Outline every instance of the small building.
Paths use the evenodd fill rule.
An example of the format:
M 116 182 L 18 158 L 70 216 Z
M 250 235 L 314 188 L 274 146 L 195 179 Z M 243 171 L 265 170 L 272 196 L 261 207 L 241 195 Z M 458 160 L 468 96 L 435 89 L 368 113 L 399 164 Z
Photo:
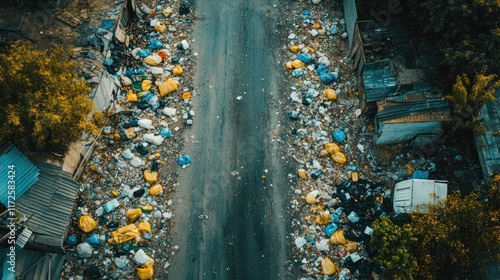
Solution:
M 0 178 L 0 184 L 4 186 L 13 185 L 8 181 L 15 182 L 15 193 L 8 193 L 6 188 L 0 188 L 0 248 L 9 251 L 12 245 L 10 237 L 12 230 L 8 226 L 14 218 L 17 222 L 15 230 L 15 248 L 16 262 L 15 277 L 22 277 L 22 279 L 58 279 L 64 258 L 64 242 L 69 227 L 72 222 L 71 218 L 76 206 L 76 198 L 80 185 L 72 179 L 72 175 L 63 171 L 61 167 L 41 162 L 33 162 L 15 147 L 12 143 L 8 143 L 0 148 L 0 170 L 11 177 L 5 175 Z M 5 254 L 1 254 L 0 259 L 2 266 L 2 279 L 13 279 L 8 270 L 9 264 Z
M 374 122 L 374 142 L 378 145 L 396 143 L 408 141 L 418 136 L 429 136 L 428 140 L 432 141 L 442 128 L 443 123 L 451 120 L 448 101 L 444 100 L 439 92 L 425 91 L 410 91 L 377 102 L 377 113 Z
M 363 92 L 362 97 L 363 99 L 361 103 L 368 115 L 374 115 L 376 112 L 376 102 L 384 99 L 395 94 L 397 85 L 396 84 L 396 79 L 392 62 L 388 59 L 382 60 L 364 64 L 363 71 L 361 76 L 360 91 Z
M 483 174 L 487 178 L 494 174 L 500 173 L 500 98 L 500 91 L 495 92 L 496 101 L 488 101 L 482 108 L 480 112 L 481 125 L 485 127 L 484 133 L 474 133 L 475 144 Z

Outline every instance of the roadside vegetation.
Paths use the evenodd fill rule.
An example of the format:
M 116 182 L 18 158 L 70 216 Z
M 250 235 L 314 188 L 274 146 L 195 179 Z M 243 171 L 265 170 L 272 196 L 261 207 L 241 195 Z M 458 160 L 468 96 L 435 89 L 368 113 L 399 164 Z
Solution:
M 83 134 L 97 133 L 98 123 L 102 121 L 102 114 L 98 112 L 93 114 L 94 105 L 88 96 L 90 90 L 86 81 L 77 77 L 76 70 L 77 64 L 70 59 L 70 54 L 68 50 L 59 46 L 55 46 L 48 50 L 38 50 L 31 44 L 27 42 L 11 45 L 5 53 L 0 53 L 0 86 L 2 93 L 0 97 L 1 110 L 0 119 L 0 143 L 11 141 L 21 149 L 42 150 L 53 147 L 64 147 L 72 142 L 81 138 Z
M 383 266 L 384 276 L 388 279 L 465 279 L 464 276 L 468 276 L 474 279 L 484 266 L 495 261 L 500 248 L 500 219 L 500 175 L 496 175 L 492 180 L 488 190 L 481 194 L 474 192 L 465 196 L 458 194 L 451 194 L 443 202 L 435 204 L 428 204 L 426 212 L 418 210 L 410 214 L 410 220 L 406 223 L 399 225 L 386 217 L 377 219 L 373 224 L 374 231 L 370 243 L 376 253 L 374 259 L 378 266 Z

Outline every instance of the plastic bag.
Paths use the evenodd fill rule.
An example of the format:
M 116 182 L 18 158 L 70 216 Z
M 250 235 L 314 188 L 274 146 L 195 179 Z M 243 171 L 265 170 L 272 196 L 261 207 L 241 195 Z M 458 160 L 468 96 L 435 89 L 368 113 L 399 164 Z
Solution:
M 307 179 L 308 177 L 306 170 L 302 169 L 298 169 L 297 172 L 298 175 L 300 179 Z
M 138 100 L 137 94 L 132 90 L 131 90 L 128 92 L 127 99 L 129 102 L 137 102 Z
M 294 46 L 290 46 L 289 49 L 291 52 L 296 53 L 299 51 L 299 47 L 295 45 Z
M 302 247 L 306 244 L 307 244 L 307 242 L 305 238 L 303 237 L 299 237 L 295 239 L 295 244 L 297 248 L 301 248 Z
M 137 157 L 134 157 L 130 162 L 130 163 L 133 167 L 137 167 L 136 168 L 141 166 L 145 164 L 145 162 L 141 159 Z
M 297 55 L 297 59 L 298 59 L 304 63 L 310 63 L 312 60 L 312 56 L 309 54 L 302 53 Z
M 335 90 L 329 88 L 325 88 L 327 89 L 324 89 L 323 93 L 324 93 L 328 101 L 329 100 L 336 100 L 337 98 L 337 96 Z
M 152 54 L 149 50 L 145 49 L 142 49 L 137 52 L 137 53 L 140 57 L 144 58 L 150 56 Z
M 321 261 L 321 267 L 323 276 L 324 275 L 332 275 L 338 272 L 339 272 L 339 268 L 335 266 L 335 264 L 328 258 L 326 258 Z
M 351 180 L 354 182 L 358 182 L 358 173 L 356 172 L 352 172 L 351 175 Z
M 323 239 L 318 242 L 317 240 L 315 244 L 315 245 L 318 251 L 328 251 L 330 250 L 328 242 L 329 242 L 329 239 Z
M 187 100 L 185 99 L 190 99 L 192 95 L 191 92 L 184 92 L 181 97 L 183 98 L 181 99 Z
M 328 154 L 336 154 L 334 153 L 340 152 L 339 146 L 337 144 L 333 143 L 329 143 L 325 144 L 325 149 Z
M 309 204 L 315 204 L 316 202 L 316 198 L 319 193 L 319 191 L 317 190 L 316 190 L 309 192 L 306 196 L 306 202 Z
M 156 184 L 150 188 L 149 189 L 148 191 L 150 195 L 155 196 L 157 196 L 163 193 L 163 190 L 161 184 Z
M 137 274 L 139 280 L 148 280 L 153 278 L 154 271 L 153 270 L 154 261 L 150 257 L 150 261 L 140 267 L 136 268 Z
M 183 74 L 183 69 L 181 65 L 178 65 L 174 67 L 173 70 L 173 75 L 175 76 L 179 76 Z
M 190 165 L 192 161 L 190 157 L 187 155 L 183 155 L 177 159 L 177 161 L 178 165 L 179 165 L 183 167 L 185 166 L 189 166 Z
M 164 47 L 163 43 L 162 43 L 158 40 L 151 40 L 149 45 L 148 48 L 155 50 L 162 49 Z
M 139 126 L 144 128 L 149 129 L 152 127 L 152 121 L 148 119 L 140 119 L 138 122 Z
M 121 154 L 122 157 L 128 160 L 130 160 L 134 158 L 134 156 L 130 149 L 128 148 L 124 150 Z
M 329 216 L 329 211 L 325 211 L 321 213 L 320 218 L 319 224 L 324 225 L 328 225 L 330 223 Z
M 140 233 L 136 226 L 134 224 L 131 224 L 124 226 L 112 232 L 112 238 L 108 239 L 108 243 L 112 244 L 113 245 L 118 245 L 131 240 L 140 235 Z
M 154 27 L 154 30 L 158 32 L 163 33 L 165 32 L 167 28 L 165 24 L 161 21 L 157 21 Z
M 142 215 L 142 213 L 141 209 L 128 209 L 125 215 L 129 220 L 131 222 L 133 222 Z
M 341 142 L 342 142 L 346 139 L 346 135 L 345 134 L 342 130 L 338 129 L 337 129 L 332 132 L 332 135 L 336 141 L 340 143 Z
M 152 81 L 150 80 L 143 80 L 141 84 L 141 87 L 142 91 L 149 91 L 150 87 L 151 89 Z
M 334 223 L 332 223 L 325 227 L 325 228 L 324 232 L 327 237 L 330 237 L 338 228 L 338 226 Z
M 130 86 L 132 83 L 131 79 L 127 77 L 122 77 L 122 81 L 121 79 L 122 86 Z
M 161 145 L 164 140 L 164 137 L 160 135 L 156 135 L 149 133 L 148 134 L 144 134 L 143 137 L 144 141 L 151 143 L 155 145 Z
M 292 61 L 292 65 L 294 68 L 298 68 L 302 67 L 303 63 L 303 62 L 298 59 Z
M 88 233 L 92 231 L 98 226 L 98 222 L 96 221 L 91 217 L 87 215 L 84 215 L 80 217 L 78 225 L 79 229 L 86 233 Z
M 346 242 L 343 231 L 341 230 L 337 230 L 339 231 L 335 231 L 330 237 L 330 243 L 335 244 L 333 245 L 338 245 L 345 244 Z
M 129 128 L 125 130 L 124 133 L 126 138 L 128 139 L 132 139 L 136 137 L 137 136 L 135 132 L 134 133 L 133 128 Z
M 158 173 L 156 172 L 151 172 L 148 170 L 144 170 L 144 178 L 146 182 L 152 185 L 158 182 Z
M 286 68 L 289 69 L 293 69 L 292 61 L 289 61 L 285 63 Z
M 145 58 L 144 61 L 147 64 L 153 66 L 155 66 L 161 63 L 162 61 L 162 59 L 158 54 L 154 53 L 153 54 Z
M 140 232 L 147 232 L 152 233 L 152 229 L 150 223 L 146 221 L 142 221 L 144 222 L 140 222 L 137 227 Z
M 134 257 L 134 261 L 140 265 L 148 263 L 151 259 L 142 249 L 140 249 L 135 253 Z
M 342 164 L 346 163 L 346 158 L 344 154 L 340 152 L 336 152 L 336 153 L 332 155 L 332 159 L 336 162 L 340 164 Z
M 179 84 L 177 81 L 170 79 L 168 79 L 168 80 L 158 85 L 158 88 L 160 92 L 160 96 L 162 97 L 166 96 L 171 93 L 177 90 Z
M 352 241 L 348 241 L 347 243 L 343 244 L 343 246 L 342 246 L 344 250 L 350 253 L 352 253 L 356 252 L 357 248 L 357 243 Z

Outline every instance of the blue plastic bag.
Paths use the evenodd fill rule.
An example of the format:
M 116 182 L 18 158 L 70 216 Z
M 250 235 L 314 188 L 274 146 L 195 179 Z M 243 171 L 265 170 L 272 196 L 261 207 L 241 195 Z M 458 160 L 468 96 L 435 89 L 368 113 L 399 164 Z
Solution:
M 346 137 L 346 136 L 342 130 L 338 129 L 337 129 L 332 132 L 332 135 L 336 141 L 340 143 L 341 142 L 345 141 Z
M 177 163 L 181 166 L 187 165 L 191 163 L 192 162 L 190 157 L 188 155 L 184 155 L 180 157 L 179 157 L 177 161 Z
M 141 49 L 141 50 L 137 52 L 138 55 L 143 58 L 150 56 L 152 54 L 149 50 L 145 49 Z
M 172 134 L 170 129 L 166 127 L 164 128 L 162 128 L 159 133 L 162 136 L 166 138 L 168 138 L 172 137 Z
M 104 20 L 103 20 L 100 27 L 103 29 L 110 30 L 112 29 L 114 25 L 114 21 L 110 19 L 106 19 Z
M 65 239 L 65 243 L 69 245 L 76 245 L 77 243 L 77 239 L 75 235 L 71 235 L 69 236 Z
M 326 84 L 333 83 L 331 82 L 335 81 L 335 77 L 330 73 L 331 74 L 321 74 L 320 77 L 321 81 Z
M 293 70 L 292 76 L 297 77 L 299 77 L 303 75 L 303 73 L 304 73 L 302 68 L 297 68 L 299 69 L 294 69 L 294 72 Z
M 310 54 L 306 54 L 302 53 L 297 55 L 297 59 L 298 59 L 304 63 L 310 63 L 312 60 L 312 58 Z
M 321 75 L 328 74 L 329 70 L 327 66 L 322 64 L 321 64 L 317 67 L 316 71 L 318 75 Z
M 92 235 L 85 239 L 85 243 L 86 242 L 89 244 L 94 245 L 96 244 L 100 244 L 100 239 L 99 241 L 98 235 L 94 234 L 92 234 Z
M 164 48 L 163 43 L 162 43 L 158 40 L 151 40 L 149 46 L 150 49 L 157 50 Z
M 324 231 L 325 235 L 328 237 L 330 237 L 338 228 L 338 226 L 334 223 L 332 223 L 327 226 L 326 227 Z

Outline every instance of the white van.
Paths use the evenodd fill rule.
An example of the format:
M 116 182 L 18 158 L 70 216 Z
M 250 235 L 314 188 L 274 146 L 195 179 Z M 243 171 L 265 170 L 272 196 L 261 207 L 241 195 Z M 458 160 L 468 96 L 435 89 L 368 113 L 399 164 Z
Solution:
M 427 203 L 435 203 L 446 198 L 447 192 L 448 182 L 440 180 L 414 179 L 410 179 L 408 180 L 402 181 L 396 184 L 393 195 L 393 206 L 395 214 L 399 214 L 408 213 L 413 210 L 416 210 L 416 206 L 419 205 L 419 211 L 425 210 L 425 206 L 420 204 Z

